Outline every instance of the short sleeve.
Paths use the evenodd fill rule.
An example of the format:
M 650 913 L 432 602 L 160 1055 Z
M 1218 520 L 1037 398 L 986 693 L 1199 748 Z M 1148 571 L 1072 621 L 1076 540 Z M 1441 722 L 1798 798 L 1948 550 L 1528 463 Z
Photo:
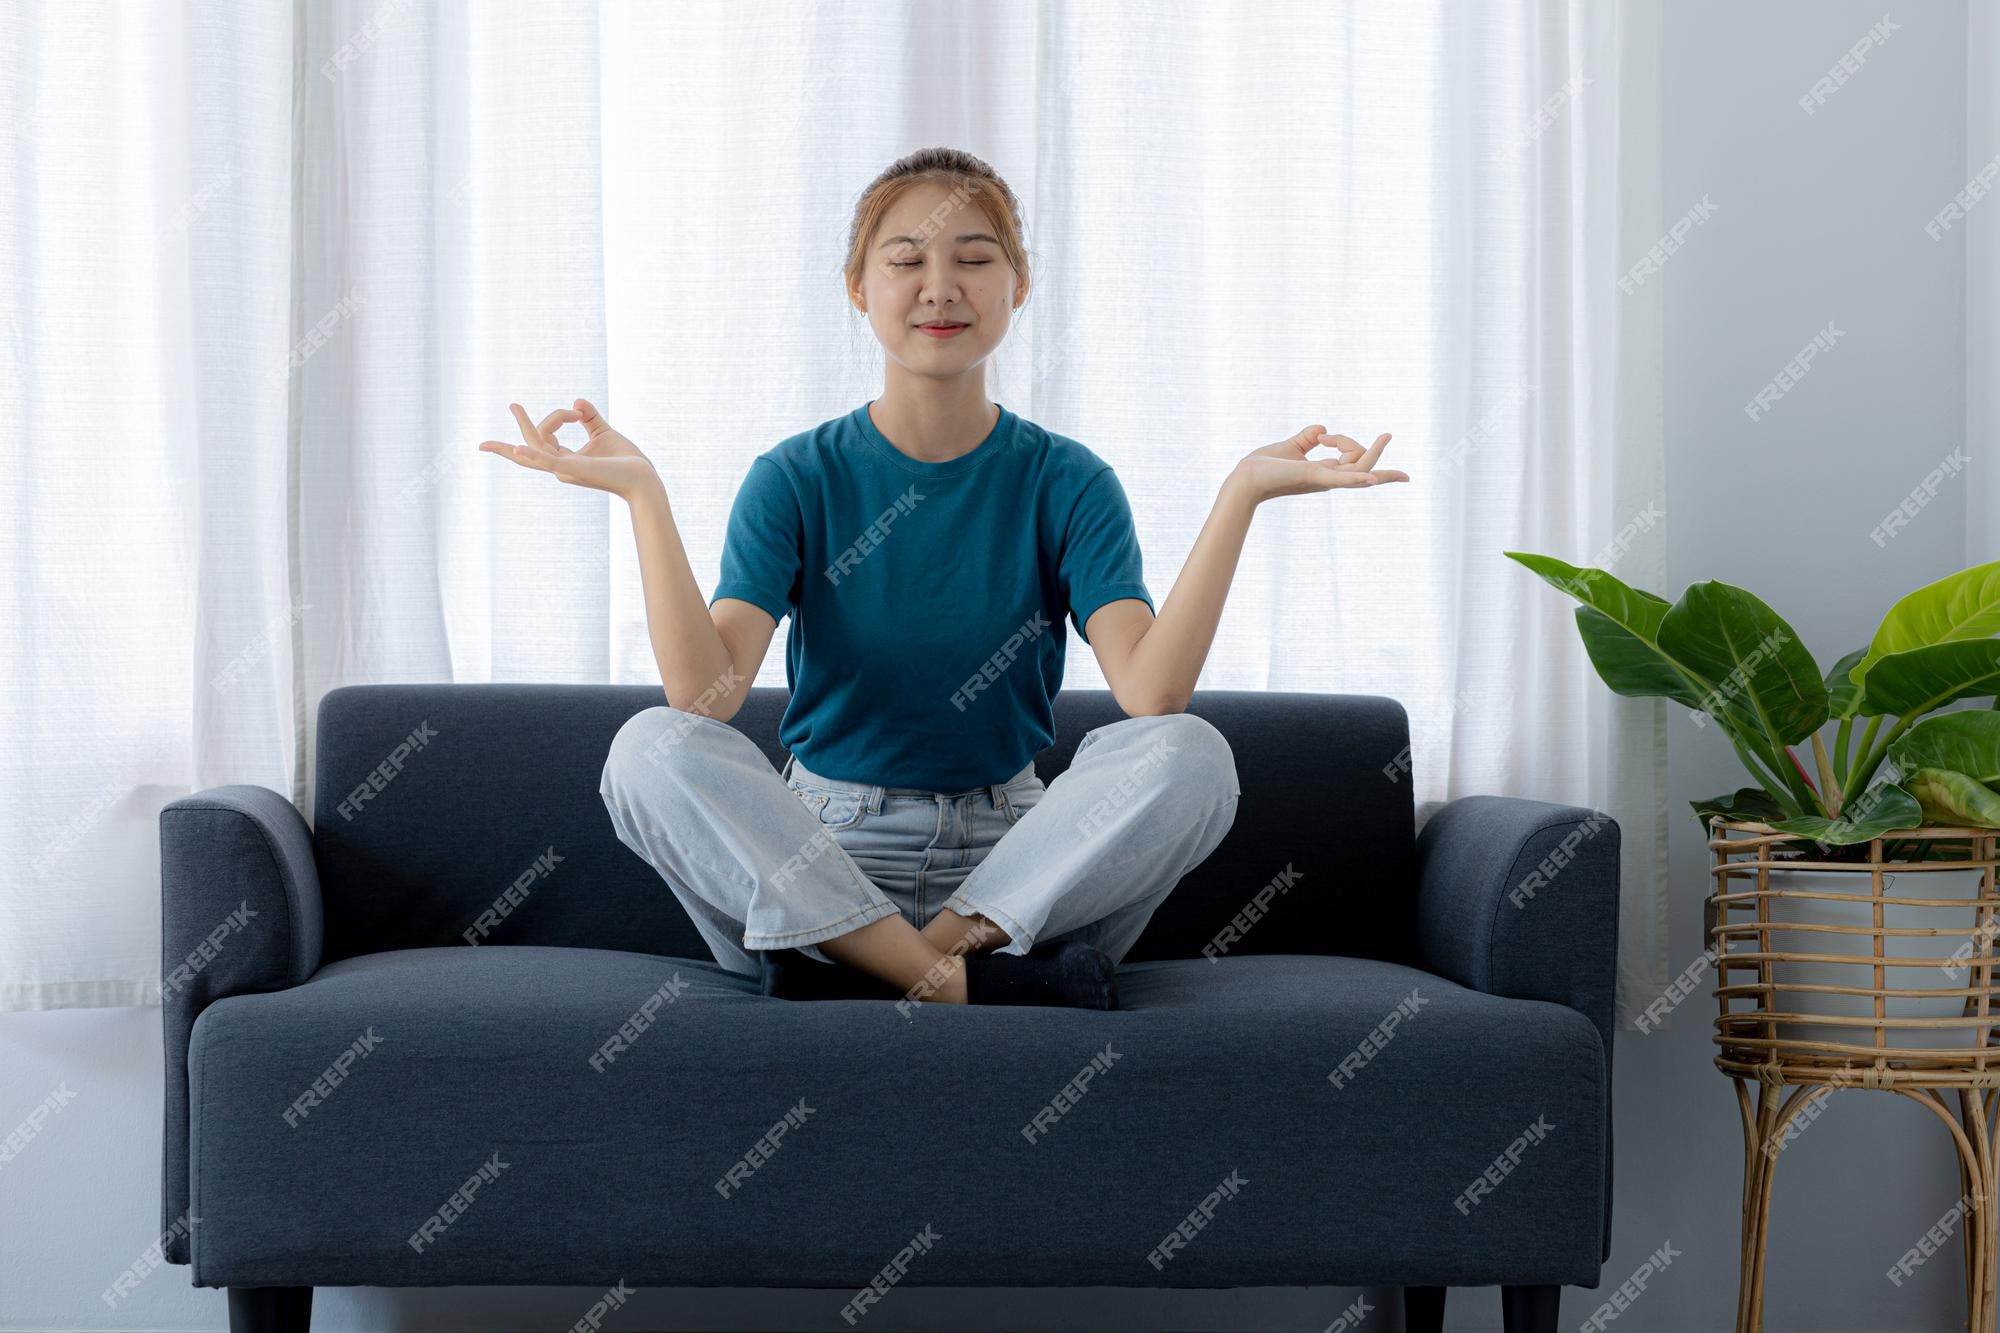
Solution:
M 1142 557 L 1127 497 L 1114 471 L 1107 466 L 1086 484 L 1073 511 L 1065 533 L 1058 564 L 1059 580 L 1080 638 L 1089 643 L 1085 627 L 1090 615 L 1106 603 L 1125 598 L 1139 598 L 1152 608 L 1154 603 L 1143 581 Z
M 726 597 L 748 601 L 767 611 L 776 622 L 784 619 L 798 602 L 803 566 L 803 521 L 798 496 L 784 468 L 765 454 L 754 459 L 733 503 L 726 527 L 719 579 L 709 604 Z

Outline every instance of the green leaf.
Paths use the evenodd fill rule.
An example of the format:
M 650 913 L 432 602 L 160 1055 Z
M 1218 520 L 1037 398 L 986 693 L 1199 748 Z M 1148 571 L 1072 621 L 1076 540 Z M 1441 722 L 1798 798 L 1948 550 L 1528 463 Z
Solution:
M 1768 822 L 1784 816 L 1784 810 L 1762 787 L 1744 787 L 1732 793 L 1690 802 L 1698 819 L 1705 823 L 1711 815 L 1721 815 L 1725 818 Z
M 1963 570 L 1913 591 L 1890 608 L 1852 676 L 1861 684 L 1879 661 L 1891 655 L 1944 643 L 1987 638 L 2000 630 L 2000 560 Z
M 1747 590 L 1713 580 L 1691 585 L 1662 618 L 1658 630 L 1659 646 L 1697 675 L 1718 684 L 1698 706 L 1712 714 L 1729 713 L 1751 736 L 1769 736 L 1782 746 L 1800 742 L 1817 730 L 1828 718 L 1829 700 L 1825 679 L 1791 627 L 1769 606 Z
M 1926 816 L 1940 824 L 1970 827 L 2000 828 L 2000 795 L 1966 773 L 1923 767 L 1901 780 L 1918 800 Z
M 1710 685 L 1656 644 L 1658 629 L 1669 605 L 1656 595 L 1632 588 L 1603 570 L 1577 567 L 1553 557 L 1510 551 L 1503 553 L 1581 603 L 1575 617 L 1587 651 L 1602 680 L 1616 693 L 1636 697 L 1666 697 L 1698 710 Z
M 1991 695 L 2000 692 L 2000 640 L 1986 639 L 1943 643 L 1890 654 L 1879 658 L 1860 681 L 1862 690 L 1861 713 L 1870 716 L 1919 717 L 1958 699 Z
M 1923 822 L 1923 810 L 1915 798 L 1895 783 L 1882 783 L 1871 789 L 1865 796 L 1842 811 L 1840 816 L 1830 819 L 1823 816 L 1803 816 L 1769 822 L 1774 829 L 1806 836 L 1828 845 L 1845 845 L 1867 841 L 1889 831 L 1915 828 Z
M 1855 649 L 1841 658 L 1828 672 L 1825 678 L 1825 685 L 1828 692 L 1830 717 L 1837 720 L 1855 716 L 1861 697 L 1861 688 L 1852 678 L 1852 671 L 1866 655 L 1867 648 Z
M 1936 769 L 1962 774 L 1987 785 L 2000 785 L 2000 714 L 1985 709 L 1939 713 L 1917 722 L 1891 745 L 1887 754 L 1900 772 L 1909 773 L 1922 769 Z

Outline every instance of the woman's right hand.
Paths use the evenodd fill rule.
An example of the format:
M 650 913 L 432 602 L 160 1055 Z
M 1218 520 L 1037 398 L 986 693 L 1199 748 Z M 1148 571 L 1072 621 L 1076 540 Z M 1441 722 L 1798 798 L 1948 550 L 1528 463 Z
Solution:
M 516 445 L 491 440 L 480 443 L 479 450 L 507 456 L 525 467 L 552 473 L 561 482 L 602 490 L 630 500 L 643 488 L 658 483 L 658 476 L 649 459 L 619 432 L 610 426 L 589 401 L 579 398 L 572 409 L 555 409 L 536 427 L 520 404 L 509 403 L 526 444 Z M 583 448 L 572 450 L 558 443 L 555 434 L 563 423 L 582 423 L 589 436 Z

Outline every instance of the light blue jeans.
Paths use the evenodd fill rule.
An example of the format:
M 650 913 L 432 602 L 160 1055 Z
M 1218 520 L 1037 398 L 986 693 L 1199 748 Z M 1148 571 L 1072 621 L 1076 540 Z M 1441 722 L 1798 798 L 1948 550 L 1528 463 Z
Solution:
M 1030 764 L 1003 783 L 955 793 L 830 780 L 811 773 L 793 756 L 779 773 L 754 741 L 726 722 L 662 705 L 639 711 L 619 729 L 603 770 L 600 791 L 618 838 L 657 870 L 690 915 L 720 966 L 753 977 L 761 970 L 751 952 L 791 948 L 825 963 L 832 961 L 815 945 L 900 911 L 918 929 L 943 909 L 990 918 L 1011 937 L 999 952 L 1022 954 L 1043 939 L 1077 937 L 1120 961 L 1180 879 L 1209 855 L 1232 826 L 1240 789 L 1229 745 L 1212 723 L 1188 713 L 1123 718 L 1086 733 L 1066 770 L 1046 786 Z

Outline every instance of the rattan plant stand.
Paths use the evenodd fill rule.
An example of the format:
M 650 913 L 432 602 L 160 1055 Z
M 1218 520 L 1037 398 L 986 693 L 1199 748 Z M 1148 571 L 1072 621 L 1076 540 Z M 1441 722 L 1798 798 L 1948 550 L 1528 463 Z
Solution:
M 1939 1116 L 1957 1146 L 1968 1333 L 1994 1333 L 1999 1262 L 1994 1115 L 2000 1104 L 2000 1046 L 1994 1045 L 1994 937 L 2000 926 L 1995 850 L 2000 831 L 1957 827 L 1914 828 L 1839 849 L 1759 823 L 1712 816 L 1708 822 L 1715 886 L 1707 907 L 1709 946 L 1716 970 L 1716 1066 L 1734 1079 L 1744 1132 L 1741 1260 L 1736 1333 L 1762 1333 L 1766 1244 L 1776 1166 L 1783 1147 L 1817 1115 L 1813 1105 L 1841 1087 L 1883 1090 L 1912 1098 Z M 1948 1090 L 1957 1094 L 1956 1116 L 1943 1099 Z M 1908 859 L 1890 860 L 1889 847 Z

